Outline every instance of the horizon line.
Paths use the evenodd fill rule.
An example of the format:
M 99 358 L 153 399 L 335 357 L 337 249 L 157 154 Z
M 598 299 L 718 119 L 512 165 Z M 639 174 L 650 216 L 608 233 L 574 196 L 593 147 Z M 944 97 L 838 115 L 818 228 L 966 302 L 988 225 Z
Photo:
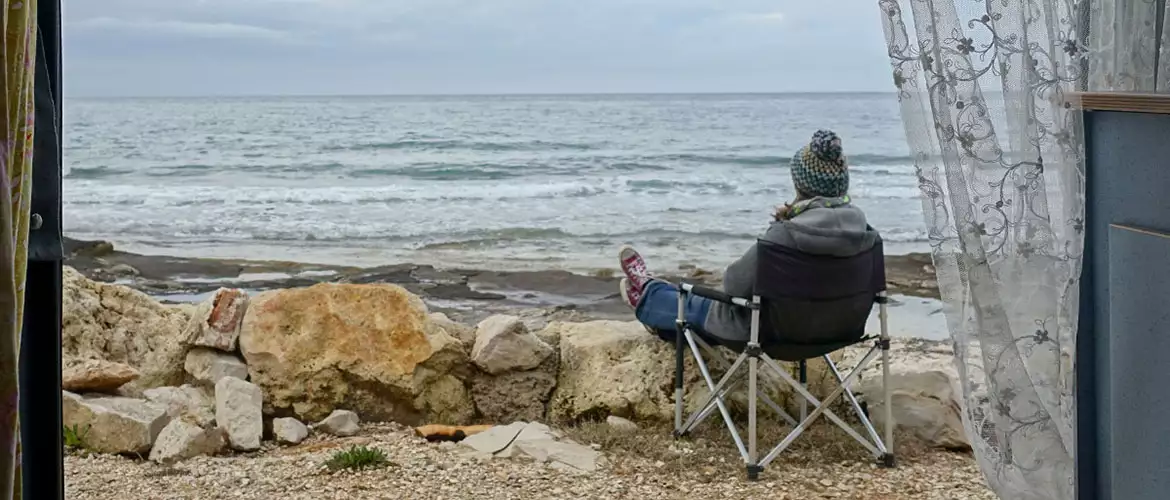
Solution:
M 356 98 L 389 97 L 401 98 L 438 97 L 557 97 L 580 96 L 607 96 L 611 97 L 634 96 L 766 96 L 793 95 L 895 94 L 896 90 L 885 91 L 869 90 L 863 91 L 859 90 L 855 91 L 845 90 L 841 91 L 759 91 L 677 92 L 512 92 L 490 93 L 402 93 L 368 94 L 359 93 L 347 94 L 291 94 L 212 94 L 200 95 L 192 94 L 158 95 L 66 95 L 65 99 L 174 99 L 189 98 L 193 99 L 204 98 Z

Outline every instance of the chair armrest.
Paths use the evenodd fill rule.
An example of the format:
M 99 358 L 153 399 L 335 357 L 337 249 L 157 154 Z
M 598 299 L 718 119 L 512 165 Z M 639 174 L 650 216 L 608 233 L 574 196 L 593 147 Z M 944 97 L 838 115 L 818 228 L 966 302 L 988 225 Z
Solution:
M 749 307 L 751 303 L 750 299 L 734 297 L 719 290 L 707 287 L 682 282 L 680 287 L 684 292 L 723 303 L 743 307 Z

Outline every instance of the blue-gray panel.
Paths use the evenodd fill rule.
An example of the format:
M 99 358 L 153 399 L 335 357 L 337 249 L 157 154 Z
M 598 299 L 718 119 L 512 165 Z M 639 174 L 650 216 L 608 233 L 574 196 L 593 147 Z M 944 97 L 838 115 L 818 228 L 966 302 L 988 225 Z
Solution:
M 1170 236 L 1122 226 L 1111 226 L 1109 233 L 1110 294 L 1109 305 L 1111 347 L 1108 378 L 1111 386 L 1111 449 L 1115 451 L 1111 469 L 1113 498 L 1130 500 L 1165 499 L 1170 488 L 1170 448 L 1165 435 L 1170 426 L 1170 390 L 1166 390 L 1165 365 L 1170 359 Z
M 1077 499 L 1082 500 L 1126 500 L 1112 495 L 1111 465 L 1115 456 L 1110 445 L 1111 409 L 1109 305 L 1110 287 L 1109 223 L 1116 223 L 1149 228 L 1166 232 L 1170 231 L 1170 149 L 1170 115 L 1096 111 L 1085 114 L 1087 159 L 1086 186 L 1085 254 L 1081 285 L 1081 310 L 1077 347 L 1077 451 Z

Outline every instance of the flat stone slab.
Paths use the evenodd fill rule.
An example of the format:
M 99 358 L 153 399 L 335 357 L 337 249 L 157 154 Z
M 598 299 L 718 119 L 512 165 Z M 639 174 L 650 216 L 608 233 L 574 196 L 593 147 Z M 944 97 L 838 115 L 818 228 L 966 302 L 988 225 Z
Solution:
M 461 446 L 472 449 L 477 454 L 487 455 L 496 458 L 513 458 L 519 456 L 526 456 L 540 463 L 546 463 L 552 468 L 571 473 L 583 474 L 593 472 L 606 463 L 602 453 L 589 447 L 564 439 L 562 435 L 545 424 L 535 423 L 516 422 L 505 426 L 498 426 L 481 433 L 469 437 L 460 442 Z
M 471 448 L 478 452 L 491 454 L 495 454 L 503 451 L 509 447 L 515 439 L 525 428 L 529 424 L 522 422 L 517 422 L 506 426 L 496 426 L 483 432 L 465 438 L 465 439 L 459 443 L 463 446 Z

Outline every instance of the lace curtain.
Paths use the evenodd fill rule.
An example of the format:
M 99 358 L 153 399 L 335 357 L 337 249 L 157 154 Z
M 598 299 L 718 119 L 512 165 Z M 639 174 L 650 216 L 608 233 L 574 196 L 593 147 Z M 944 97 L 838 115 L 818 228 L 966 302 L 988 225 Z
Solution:
M 1079 114 L 1066 105 L 1066 94 L 1086 84 L 1088 61 L 1084 26 L 1089 14 L 1086 4 L 1075 0 L 879 0 L 906 135 L 913 155 L 939 284 L 962 382 L 964 424 L 987 483 L 1001 498 L 1066 500 L 1074 497 L 1074 408 L 1073 368 L 1081 261 L 1084 200 L 1082 127 Z
M 1170 93 L 1170 16 L 1165 15 L 1165 3 L 1158 0 L 1093 0 L 1091 8 L 1092 14 L 1090 28 L 1091 67 L 1088 89 L 1095 91 L 1126 91 Z

